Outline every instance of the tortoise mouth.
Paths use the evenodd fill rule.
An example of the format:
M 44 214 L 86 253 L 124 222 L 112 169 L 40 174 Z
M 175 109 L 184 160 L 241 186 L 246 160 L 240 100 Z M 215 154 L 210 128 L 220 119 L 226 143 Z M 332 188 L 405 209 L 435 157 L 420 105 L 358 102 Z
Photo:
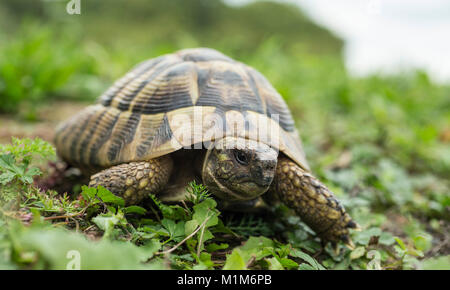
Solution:
M 224 197 L 229 200 L 244 201 L 253 199 L 261 195 L 267 191 L 273 179 L 257 182 L 252 179 L 248 179 L 240 180 L 236 183 L 237 185 L 232 188 L 227 187 L 228 180 L 218 179 L 219 185 L 221 192 L 216 194 L 223 199 Z
M 260 180 L 259 182 L 257 181 L 245 181 L 240 184 L 245 185 L 246 185 L 250 187 L 258 188 L 259 189 L 268 187 L 271 183 L 272 180 L 268 181 L 270 180 L 264 181 L 266 180 Z
M 240 177 L 235 179 L 235 182 L 240 184 L 243 185 L 247 185 L 252 187 L 256 189 L 267 188 L 269 187 L 273 180 L 273 176 L 265 176 L 267 177 L 257 178 L 253 178 L 247 177 L 249 178 L 244 178 Z M 219 179 L 223 182 L 221 183 L 226 183 L 227 179 Z
M 252 180 L 242 180 L 238 183 L 238 187 L 234 190 L 226 186 L 228 180 L 223 179 L 219 178 L 214 178 L 215 180 L 216 187 L 209 190 L 221 199 L 225 200 L 234 201 L 242 201 L 254 199 L 262 194 L 252 194 L 253 192 L 260 191 L 262 186 L 256 183 Z M 242 190 L 245 188 L 250 190 Z

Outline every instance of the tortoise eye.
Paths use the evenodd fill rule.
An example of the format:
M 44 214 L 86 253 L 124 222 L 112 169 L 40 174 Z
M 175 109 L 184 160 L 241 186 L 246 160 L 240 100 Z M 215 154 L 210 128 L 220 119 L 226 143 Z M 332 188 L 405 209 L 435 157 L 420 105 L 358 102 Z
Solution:
M 244 165 L 248 165 L 248 158 L 246 154 L 242 151 L 238 150 L 236 150 L 234 156 L 235 154 L 235 158 L 240 164 Z

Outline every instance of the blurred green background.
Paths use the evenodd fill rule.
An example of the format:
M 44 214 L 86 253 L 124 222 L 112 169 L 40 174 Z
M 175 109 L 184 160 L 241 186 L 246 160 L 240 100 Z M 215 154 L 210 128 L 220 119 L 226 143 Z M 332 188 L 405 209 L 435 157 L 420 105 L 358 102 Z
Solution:
M 43 1 L 7 0 L 0 2 L 0 122 L 10 118 L 22 122 L 41 122 L 40 108 L 62 101 L 79 102 L 92 102 L 115 80 L 140 61 L 183 48 L 204 46 L 214 48 L 261 71 L 284 97 L 292 111 L 314 172 L 326 182 L 365 229 L 379 228 L 405 238 L 412 244 L 421 236 L 426 241 L 421 259 L 445 256 L 450 253 L 449 238 L 450 197 L 449 192 L 450 160 L 450 85 L 433 83 L 425 72 L 417 70 L 391 75 L 374 75 L 357 78 L 348 76 L 342 57 L 343 41 L 324 28 L 314 23 L 296 6 L 266 1 L 258 1 L 242 6 L 230 6 L 218 0 L 175 0 L 153 1 L 135 0 L 81 1 L 81 15 L 67 15 L 66 10 L 67 1 Z

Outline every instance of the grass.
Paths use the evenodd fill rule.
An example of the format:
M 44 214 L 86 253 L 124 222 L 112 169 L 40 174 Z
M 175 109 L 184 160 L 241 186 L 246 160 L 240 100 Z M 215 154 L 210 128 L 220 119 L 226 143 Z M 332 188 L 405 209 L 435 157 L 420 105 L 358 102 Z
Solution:
M 339 255 L 327 246 L 322 252 L 320 243 L 310 229 L 284 207 L 275 208 L 271 216 L 219 212 L 215 201 L 199 183 L 187 186 L 193 197 L 185 206 L 164 204 L 154 197 L 141 206 L 125 207 L 120 199 L 101 188 L 86 188 L 81 181 L 74 188 L 66 184 L 66 194 L 58 194 L 48 186 L 41 190 L 36 185 L 53 185 L 65 173 L 57 161 L 51 144 L 38 139 L 13 139 L 11 143 L 0 145 L 0 268 L 29 269 L 80 267 L 86 269 L 120 268 L 135 269 L 323 269 L 450 269 L 449 223 L 450 215 L 449 181 L 450 165 L 450 85 L 433 83 L 426 73 L 416 70 L 390 75 L 378 75 L 356 78 L 348 76 L 339 53 L 340 42 L 323 34 L 303 44 L 283 34 L 258 32 L 256 26 L 238 36 L 228 23 L 216 24 L 212 30 L 197 30 L 195 22 L 182 29 L 173 22 L 164 26 L 164 33 L 147 23 L 148 30 L 136 29 L 131 19 L 129 26 L 113 29 L 121 25 L 105 11 L 104 16 L 59 19 L 44 21 L 35 15 L 18 22 L 13 33 L 0 32 L 0 55 L 9 57 L 0 57 L 0 110 L 2 118 L 13 119 L 21 126 L 24 120 L 40 123 L 44 118 L 39 110 L 57 100 L 93 102 L 111 83 L 140 61 L 185 47 L 206 46 L 213 47 L 261 71 L 284 97 L 293 113 L 312 171 L 334 192 L 363 230 L 351 234 L 357 248 L 350 250 L 341 246 Z M 214 38 L 214 31 L 230 29 L 226 42 Z M 246 43 L 250 48 L 243 49 L 245 35 L 253 33 L 256 38 Z M 329 41 L 333 50 L 310 49 L 323 46 Z M 178 29 L 171 39 L 163 37 Z M 105 27 L 117 34 L 104 33 Z M 19 135 L 14 131 L 2 135 Z M 77 264 L 77 252 L 82 262 Z
M 363 227 L 364 231 L 351 235 L 357 247 L 352 251 L 342 247 L 339 254 L 327 246 L 321 254 L 321 245 L 312 232 L 283 206 L 274 209 L 275 219 L 246 214 L 240 216 L 233 222 L 233 216 L 219 212 L 216 202 L 203 185 L 191 182 L 186 190 L 190 196 L 184 204 L 166 205 L 152 195 L 145 206 L 124 206 L 124 201 L 103 188 L 90 188 L 83 185 L 80 193 L 71 196 L 50 190 L 43 191 L 33 184 L 33 177 L 42 174 L 36 165 L 37 157 L 54 159 L 54 150 L 50 144 L 40 139 L 13 139 L 12 145 L 3 145 L 0 150 L 1 215 L 0 252 L 4 259 L 1 267 L 11 269 L 63 269 L 67 268 L 100 269 L 278 269 L 367 269 L 372 268 L 399 269 L 437 267 L 448 268 L 448 260 L 443 256 L 424 258 L 433 247 L 433 236 L 426 231 L 423 223 L 411 216 L 402 234 L 396 235 L 382 229 L 387 219 L 384 215 L 370 212 L 363 197 L 354 198 L 353 202 L 360 205 L 347 207 L 355 218 Z M 70 254 L 81 257 L 81 260 L 70 260 Z M 439 221 L 433 225 L 439 227 Z
M 80 267 L 84 269 L 118 269 L 123 268 L 144 269 L 214 269 L 218 268 L 231 269 L 264 268 L 268 269 L 299 268 L 324 268 L 313 258 L 299 250 L 262 236 L 247 238 L 243 236 L 249 232 L 243 226 L 238 231 L 234 231 L 219 219 L 220 213 L 216 208 L 217 204 L 204 187 L 193 182 L 188 187 L 189 197 L 184 205 L 164 205 L 154 195 L 150 196 L 153 203 L 153 215 L 148 215 L 145 208 L 137 206 L 124 207 L 123 199 L 114 195 L 102 187 L 90 188 L 83 186 L 78 199 L 71 199 L 66 195 L 62 196 L 53 191 L 42 192 L 31 183 L 29 178 L 23 179 L 23 172 L 27 172 L 27 178 L 40 173 L 29 167 L 28 159 L 31 154 L 48 156 L 53 154 L 51 146 L 40 139 L 14 139 L 14 146 L 3 146 L 0 165 L 3 173 L 0 180 L 3 185 L 1 215 L 2 231 L 0 236 L 2 260 L 2 268 L 63 269 L 69 267 Z M 83 259 L 78 266 L 67 261 L 67 253 L 75 253 Z M 91 229 L 100 233 L 101 242 L 94 242 L 86 239 Z M 223 254 L 232 246 L 232 252 L 227 255 Z M 243 246 L 239 246 L 243 240 L 247 240 Z M 12 169 L 21 168 L 20 172 Z

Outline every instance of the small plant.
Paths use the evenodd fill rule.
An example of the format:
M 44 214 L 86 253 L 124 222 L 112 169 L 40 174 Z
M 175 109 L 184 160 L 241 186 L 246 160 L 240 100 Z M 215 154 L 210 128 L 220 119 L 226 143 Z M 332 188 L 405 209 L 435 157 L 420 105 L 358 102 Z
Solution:
M 31 184 L 33 181 L 33 176 L 41 174 L 41 171 L 36 167 L 30 167 L 32 160 L 36 162 L 38 156 L 45 159 L 55 156 L 54 148 L 47 142 L 39 138 L 33 139 L 26 138 L 24 139 L 18 139 L 12 136 L 12 145 L 0 145 L 0 169 L 2 173 L 0 176 L 0 183 L 5 185 L 11 182 L 16 181 L 26 184 Z
M 57 33 L 50 26 L 34 21 L 22 21 L 12 37 L 0 33 L 2 40 L 0 47 L 0 55 L 9 55 L 0 59 L 0 112 L 7 113 L 19 113 L 21 117 L 30 120 L 36 120 L 36 107 L 49 100 L 57 98 L 78 98 L 82 96 L 95 97 L 91 91 L 87 91 L 83 84 L 89 83 L 99 94 L 102 88 L 97 79 L 92 78 L 93 71 L 97 68 L 88 53 L 81 53 L 80 47 L 75 48 L 80 37 L 76 30 L 69 28 L 71 33 Z M 75 92 L 68 88 L 71 82 L 78 77 L 84 80 L 77 85 Z
M 19 139 L 12 137 L 12 144 L 4 145 L 0 145 L 0 183 L 2 187 L 0 191 L 0 201 L 7 202 L 15 198 L 17 194 L 28 191 L 32 189 L 31 185 L 34 177 L 42 173 L 39 168 L 34 166 L 40 158 L 45 160 L 45 159 L 54 157 L 55 151 L 53 147 L 48 143 L 39 138 L 33 139 Z
M 341 246 L 338 254 L 329 246 L 323 248 L 313 233 L 296 218 L 290 215 L 287 207 L 276 207 L 276 219 L 252 214 L 239 214 L 221 213 L 217 208 L 217 203 L 204 185 L 192 181 L 186 188 L 186 201 L 176 204 L 167 204 L 158 199 L 157 195 L 150 194 L 145 208 L 137 205 L 126 206 L 123 199 L 100 186 L 96 188 L 81 185 L 81 192 L 77 195 L 40 190 L 33 185 L 33 178 L 41 174 L 38 165 L 54 157 L 54 149 L 50 144 L 40 139 L 12 139 L 11 145 L 0 145 L 0 197 L 2 204 L 0 215 L 0 255 L 6 259 L 0 260 L 0 268 L 65 269 L 67 265 L 66 253 L 75 250 L 81 254 L 80 268 L 85 269 L 297 269 L 301 270 L 340 269 L 409 269 L 426 268 L 438 263 L 440 267 L 446 267 L 446 259 L 422 260 L 431 246 L 431 237 L 425 233 L 421 223 L 411 216 L 405 231 L 406 236 L 396 237 L 380 228 L 386 221 L 386 216 L 369 211 L 365 205 L 352 212 L 365 230 L 351 234 L 357 248 L 349 250 Z M 339 176 L 329 175 L 336 182 L 340 182 Z M 363 202 L 357 198 L 351 201 L 357 203 Z M 354 184 L 347 184 L 350 190 Z

